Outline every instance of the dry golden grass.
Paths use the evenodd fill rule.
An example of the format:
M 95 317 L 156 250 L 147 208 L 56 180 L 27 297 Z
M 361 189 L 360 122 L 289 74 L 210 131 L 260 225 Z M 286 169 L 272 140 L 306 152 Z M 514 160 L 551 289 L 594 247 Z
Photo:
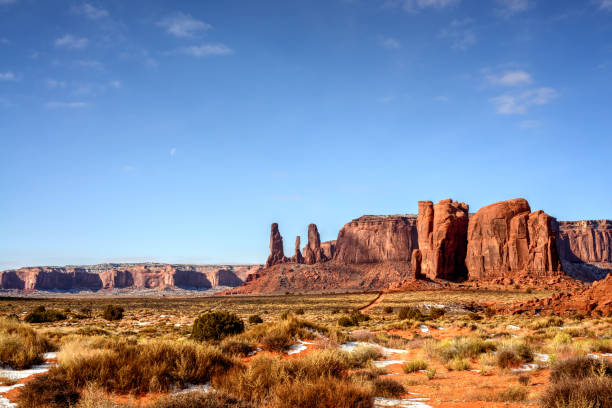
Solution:
M 5 364 L 16 369 L 22 369 L 42 362 L 42 354 L 51 350 L 52 346 L 46 337 L 37 333 L 34 329 L 16 320 L 8 319 L 0 319 L 0 365 Z

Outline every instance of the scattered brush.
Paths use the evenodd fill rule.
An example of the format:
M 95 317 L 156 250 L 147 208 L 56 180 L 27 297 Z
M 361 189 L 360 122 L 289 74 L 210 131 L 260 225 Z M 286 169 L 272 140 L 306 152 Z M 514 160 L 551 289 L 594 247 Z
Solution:
M 413 373 L 421 370 L 425 370 L 427 368 L 428 364 L 423 360 L 413 360 L 411 361 L 406 361 L 402 366 L 404 372 L 407 373 Z
M 52 370 L 47 373 L 42 374 L 27 382 L 25 386 L 21 388 L 18 399 L 19 408 L 62 408 L 74 406 L 79 398 L 79 393 L 76 387 L 69 381 L 64 372 L 56 370 Z
M 41 323 L 54 322 L 64 320 L 68 317 L 63 313 L 57 310 L 48 310 L 43 306 L 39 306 L 25 316 L 24 320 L 29 323 Z
M 34 329 L 16 320 L 10 319 L 0 319 L 0 365 L 7 365 L 12 368 L 17 369 L 23 369 L 42 362 L 43 361 L 42 354 L 52 349 L 52 345 L 46 337 L 37 333 Z
M 392 379 L 388 378 L 377 378 L 372 382 L 373 388 L 373 392 L 375 396 L 382 397 L 386 397 L 388 398 L 397 397 L 405 393 L 405 389 L 403 385 Z
M 576 356 L 567 359 L 561 360 L 552 365 L 550 372 L 550 380 L 554 383 L 569 379 L 582 379 L 593 376 L 602 377 L 612 377 L 612 362 L 604 359 L 597 359 L 586 356 Z
M 591 377 L 580 379 L 572 379 L 567 377 L 550 384 L 542 394 L 539 401 L 541 408 L 601 408 L 612 407 L 612 378 L 608 377 Z

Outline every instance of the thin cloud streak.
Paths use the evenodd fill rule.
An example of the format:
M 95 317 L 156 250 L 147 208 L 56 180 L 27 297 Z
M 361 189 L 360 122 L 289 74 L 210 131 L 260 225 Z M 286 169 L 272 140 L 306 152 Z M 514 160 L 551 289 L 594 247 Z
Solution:
M 195 19 L 191 15 L 180 12 L 178 12 L 165 18 L 159 22 L 158 25 L 166 29 L 167 32 L 172 35 L 178 37 L 192 37 L 198 33 L 204 31 L 211 29 L 211 25 L 202 21 Z

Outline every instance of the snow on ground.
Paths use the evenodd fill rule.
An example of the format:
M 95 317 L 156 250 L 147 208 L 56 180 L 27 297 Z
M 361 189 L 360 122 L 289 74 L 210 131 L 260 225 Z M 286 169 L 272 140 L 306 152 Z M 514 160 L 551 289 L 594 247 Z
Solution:
M 0 368 L 0 377 L 4 377 L 13 380 L 20 380 L 31 376 L 36 374 L 40 374 L 48 371 L 50 367 L 50 363 L 44 363 L 40 365 L 35 365 L 28 369 L 20 370 L 16 370 L 8 368 L 4 369 Z
M 307 345 L 311 345 L 315 343 L 310 342 L 306 342 L 301 340 L 298 340 L 298 344 L 296 344 L 289 346 L 285 352 L 285 353 L 289 355 L 301 353 L 303 351 L 307 349 Z
M 535 370 L 537 366 L 536 364 L 531 363 L 529 364 L 524 364 L 521 366 L 517 368 L 513 368 L 512 371 L 513 372 L 526 372 Z
M 402 360 L 380 360 L 378 361 L 373 361 L 373 364 L 378 368 L 382 368 L 386 367 L 390 365 L 397 364 L 402 364 L 406 361 Z
M 258 347 L 256 349 L 248 353 L 248 356 L 252 356 L 262 351 L 262 348 Z
M 548 362 L 549 360 L 549 355 L 547 354 L 536 353 L 535 352 L 534 357 L 540 361 L 544 362 Z
M 11 403 L 8 399 L 3 397 L 1 394 L 7 393 L 8 392 L 16 388 L 24 386 L 24 384 L 14 384 L 16 385 L 6 386 L 2 386 L 0 385 L 0 408 L 13 408 L 17 407 L 17 404 L 13 403 Z
M 422 333 L 429 333 L 429 331 L 430 331 L 428 326 L 424 325 L 420 325 L 419 328 Z
M 399 399 L 395 399 L 379 397 L 375 397 L 373 401 L 376 408 L 383 407 L 413 408 L 433 408 L 424 402 L 429 400 L 429 398 L 417 398 Z
M 507 329 L 514 330 L 520 330 L 521 328 L 517 326 L 509 324 L 508 326 L 507 324 Z
M 214 390 L 209 382 L 205 384 L 201 384 L 195 385 L 191 384 L 189 385 L 185 388 L 178 391 L 174 392 L 174 394 L 182 394 L 192 392 L 196 392 L 198 391 L 207 393 L 213 391 L 215 391 Z
M 365 346 L 368 347 L 375 347 L 380 349 L 382 353 L 386 355 L 403 353 L 407 353 L 407 350 L 398 349 L 394 349 L 381 346 L 379 344 L 364 342 L 357 342 L 351 341 L 353 342 L 347 342 L 340 345 L 340 349 L 349 353 L 354 352 L 356 348 Z

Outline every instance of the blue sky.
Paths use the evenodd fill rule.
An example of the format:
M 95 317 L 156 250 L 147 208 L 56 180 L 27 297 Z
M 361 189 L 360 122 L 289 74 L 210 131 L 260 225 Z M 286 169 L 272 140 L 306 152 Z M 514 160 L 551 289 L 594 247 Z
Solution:
M 473 211 L 492 202 L 518 197 L 528 198 L 533 210 L 542 209 L 562 220 L 612 218 L 612 187 L 610 165 L 612 145 L 612 1 L 477 0 L 161 1 L 0 0 L 0 269 L 25 265 L 98 263 L 112 261 L 148 261 L 208 263 L 260 263 L 267 257 L 269 223 L 278 222 L 289 254 L 298 233 L 305 242 L 308 223 L 317 222 L 323 240 L 334 239 L 343 224 L 363 214 L 415 213 L 418 200 L 453 198 L 468 203 Z

